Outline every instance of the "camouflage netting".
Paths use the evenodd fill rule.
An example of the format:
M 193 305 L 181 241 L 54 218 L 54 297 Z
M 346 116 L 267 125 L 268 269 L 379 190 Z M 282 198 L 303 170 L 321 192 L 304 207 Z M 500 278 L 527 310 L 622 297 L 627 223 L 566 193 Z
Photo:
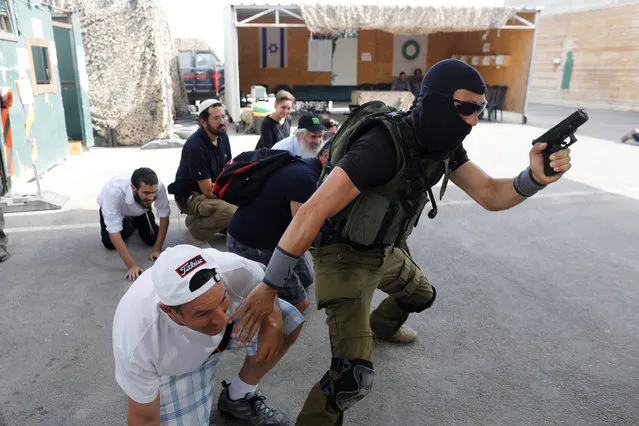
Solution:
M 174 117 L 188 113 L 185 89 L 179 70 L 177 55 L 166 19 L 157 0 L 65 0 L 64 7 L 74 11 L 80 20 L 89 78 L 89 94 L 93 125 L 96 132 L 107 140 L 111 133 L 118 145 L 143 145 L 153 140 L 172 138 Z
M 317 33 L 331 33 L 355 28 L 362 29 L 375 29 L 398 34 L 426 34 L 451 31 L 455 32 L 487 30 L 500 27 L 506 23 L 512 14 L 522 8 L 510 7 L 457 7 L 453 6 L 371 5 L 329 4 L 317 3 L 315 4 L 300 4 L 302 15 L 309 31 Z

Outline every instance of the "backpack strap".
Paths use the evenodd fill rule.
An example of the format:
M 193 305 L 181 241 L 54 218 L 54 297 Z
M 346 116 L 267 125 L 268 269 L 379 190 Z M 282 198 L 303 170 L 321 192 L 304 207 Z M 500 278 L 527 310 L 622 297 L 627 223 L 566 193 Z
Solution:
M 407 152 L 408 156 L 406 157 L 411 159 L 411 163 L 407 166 L 412 170 L 417 172 L 418 177 L 423 183 L 426 188 L 426 191 L 429 199 L 432 204 L 432 209 L 428 212 L 428 217 L 432 219 L 437 215 L 438 210 L 431 186 L 422 178 L 422 175 L 419 171 L 421 167 L 421 156 L 415 143 L 416 137 L 414 133 L 414 129 L 406 123 L 402 121 L 397 121 L 393 120 L 394 124 L 399 131 L 402 137 L 402 145 Z M 402 118 L 406 116 L 406 114 L 402 114 Z M 418 221 L 416 221 L 414 226 L 416 226 Z
M 218 353 L 224 351 L 227 347 L 231 339 L 231 334 L 235 324 L 228 324 L 225 330 L 225 332 L 223 337 L 220 343 L 213 353 Z

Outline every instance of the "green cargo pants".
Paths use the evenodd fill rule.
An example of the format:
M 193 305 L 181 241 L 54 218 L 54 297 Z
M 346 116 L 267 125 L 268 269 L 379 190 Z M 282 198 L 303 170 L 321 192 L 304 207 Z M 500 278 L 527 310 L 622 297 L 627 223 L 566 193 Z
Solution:
M 225 229 L 228 223 L 237 209 L 237 207 L 220 199 L 211 199 L 200 193 L 193 192 L 186 202 L 186 207 L 185 212 L 187 216 L 185 223 L 193 237 L 202 241 L 208 241 L 217 233 Z
M 337 244 L 311 250 L 315 271 L 315 287 L 318 309 L 326 309 L 330 341 L 333 358 L 363 359 L 372 362 L 372 351 L 373 347 L 372 332 L 381 337 L 391 337 L 407 319 L 410 312 L 418 312 L 429 307 L 434 300 L 434 289 L 406 251 L 396 247 L 358 252 L 347 245 Z M 310 392 L 296 423 L 300 426 L 342 425 L 343 413 L 335 410 L 317 382 Z M 389 294 L 371 314 L 370 310 L 372 297 L 376 288 Z M 339 379 L 341 375 L 332 369 L 330 373 L 333 380 Z

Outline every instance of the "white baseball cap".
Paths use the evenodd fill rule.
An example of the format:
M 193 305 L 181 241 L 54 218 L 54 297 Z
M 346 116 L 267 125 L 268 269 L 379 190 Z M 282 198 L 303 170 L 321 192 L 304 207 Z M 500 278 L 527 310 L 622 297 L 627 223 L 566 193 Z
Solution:
M 197 289 L 191 290 L 190 281 L 198 270 L 219 269 L 214 255 L 217 251 L 203 249 L 189 245 L 178 245 L 167 249 L 158 257 L 152 268 L 152 280 L 160 301 L 168 306 L 177 306 L 192 301 L 207 291 L 220 281 L 220 276 L 217 270 L 209 281 Z
M 202 101 L 199 105 L 198 111 L 198 115 L 199 115 L 213 105 L 219 103 L 221 104 L 221 101 L 220 101 L 216 99 L 212 98 Z M 223 104 L 222 105 L 222 107 L 225 108 Z

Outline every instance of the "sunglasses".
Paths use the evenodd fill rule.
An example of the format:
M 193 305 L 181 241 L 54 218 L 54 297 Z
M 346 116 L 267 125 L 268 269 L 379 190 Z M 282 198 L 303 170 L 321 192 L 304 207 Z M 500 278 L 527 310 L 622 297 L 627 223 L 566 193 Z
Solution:
M 429 91 L 437 94 L 451 100 L 455 103 L 455 108 L 457 112 L 465 116 L 469 116 L 475 113 L 480 114 L 485 110 L 487 106 L 487 102 L 479 104 L 472 102 L 463 101 L 444 95 L 444 94 L 428 88 Z

